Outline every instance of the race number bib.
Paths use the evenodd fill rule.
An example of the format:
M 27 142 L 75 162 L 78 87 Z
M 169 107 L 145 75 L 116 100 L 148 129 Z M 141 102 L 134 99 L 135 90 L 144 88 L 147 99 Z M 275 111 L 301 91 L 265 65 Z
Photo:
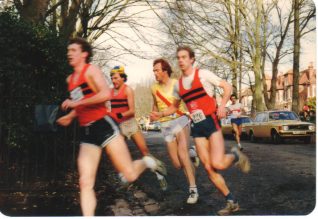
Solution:
M 198 123 L 206 119 L 206 118 L 202 110 L 195 110 L 190 116 L 192 120 L 194 123 Z
M 82 99 L 83 99 L 84 95 L 80 87 L 78 87 L 76 88 L 70 92 L 71 97 L 73 101 L 78 101 Z

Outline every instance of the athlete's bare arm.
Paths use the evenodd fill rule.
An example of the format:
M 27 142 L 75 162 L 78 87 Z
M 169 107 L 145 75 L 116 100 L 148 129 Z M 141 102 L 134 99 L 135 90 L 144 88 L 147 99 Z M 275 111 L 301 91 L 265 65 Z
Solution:
M 76 118 L 77 115 L 76 114 L 75 110 L 72 110 L 71 112 L 66 115 L 61 117 L 56 121 L 59 125 L 63 126 L 67 126 L 70 125 L 74 118 Z
M 158 113 L 159 111 L 157 105 L 156 98 L 155 100 L 155 95 L 152 91 L 153 101 L 153 105 L 152 112 L 150 114 L 150 120 L 153 121 L 157 120 L 160 118 L 156 119 L 155 118 L 154 113 Z
M 127 116 L 125 117 L 132 116 L 135 114 L 134 94 L 134 93 L 133 89 L 128 86 L 126 86 L 125 90 L 127 97 L 129 110 L 126 111 L 122 113 L 121 112 L 122 116 Z
M 93 86 L 92 88 L 96 93 L 97 94 L 89 98 L 80 100 L 76 102 L 68 99 L 62 104 L 62 109 L 74 108 L 79 106 L 83 106 L 92 105 L 105 102 L 110 99 L 111 96 L 109 87 L 104 76 L 99 68 L 93 65 L 91 65 L 88 69 L 85 75 L 85 77 L 91 86 Z
M 174 100 L 172 104 L 164 111 L 160 112 L 151 112 L 150 117 L 153 120 L 157 120 L 161 118 L 162 117 L 168 116 L 176 112 L 180 103 L 181 100 Z
M 219 87 L 223 89 L 223 97 L 220 106 L 218 107 L 217 114 L 220 119 L 226 117 L 226 111 L 225 107 L 227 102 L 229 101 L 232 91 L 232 86 L 227 82 L 223 80 L 222 80 L 219 85 Z
M 159 111 L 157 106 L 156 97 L 155 99 L 155 95 L 152 91 L 153 101 L 153 107 L 152 111 L 157 112 Z

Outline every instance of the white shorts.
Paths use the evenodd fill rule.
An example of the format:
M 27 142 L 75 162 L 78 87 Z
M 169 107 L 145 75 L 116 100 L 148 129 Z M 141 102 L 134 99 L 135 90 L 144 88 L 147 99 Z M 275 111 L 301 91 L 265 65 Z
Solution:
M 174 139 L 175 141 L 176 134 L 180 132 L 183 128 L 189 124 L 190 122 L 189 118 L 187 116 L 183 115 L 183 116 L 177 118 L 169 121 L 163 122 L 161 124 L 161 133 L 163 134 L 165 142 L 172 142 Z
M 139 131 L 139 127 L 135 118 L 130 118 L 132 119 L 129 119 L 119 124 L 122 135 L 126 136 L 129 140 L 130 139 L 132 135 L 133 135 Z

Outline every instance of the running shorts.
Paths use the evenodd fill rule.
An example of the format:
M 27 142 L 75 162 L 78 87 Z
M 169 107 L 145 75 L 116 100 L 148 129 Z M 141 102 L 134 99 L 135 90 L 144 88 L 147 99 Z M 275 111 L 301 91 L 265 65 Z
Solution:
M 231 121 L 231 123 L 234 123 L 239 126 L 240 125 L 242 124 L 242 119 L 240 118 L 232 118 Z
M 120 135 L 120 132 L 117 124 L 111 117 L 107 116 L 103 117 L 103 118 L 88 124 L 87 126 L 81 126 L 80 129 L 80 143 L 83 144 L 89 144 L 97 146 L 102 148 L 109 144 L 116 136 Z
M 206 115 L 206 119 L 200 122 L 196 123 L 191 122 L 191 136 L 194 138 L 199 137 L 203 137 L 208 138 L 215 132 L 216 132 L 221 129 L 219 121 L 215 113 L 211 114 L 213 115 Z
M 174 140 L 177 133 L 178 133 L 186 126 L 190 123 L 190 121 L 187 116 L 183 115 L 175 119 L 163 122 L 161 122 L 161 133 L 163 134 L 165 142 L 170 142 Z
M 139 127 L 135 118 L 133 118 L 135 117 L 131 118 L 125 121 L 121 122 L 119 126 L 120 126 L 120 128 L 122 135 L 123 135 L 129 139 L 130 139 L 132 135 L 133 135 L 139 131 Z

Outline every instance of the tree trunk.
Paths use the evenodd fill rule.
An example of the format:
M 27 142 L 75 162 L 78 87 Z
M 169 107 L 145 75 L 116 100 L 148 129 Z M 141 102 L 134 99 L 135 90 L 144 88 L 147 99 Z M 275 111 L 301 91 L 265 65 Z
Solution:
M 20 1 L 21 0 L 14 0 L 14 3 L 18 11 L 22 18 L 28 22 L 36 24 L 43 24 L 45 20 L 45 14 L 48 8 L 50 0 L 24 0 L 22 4 Z
M 72 6 L 68 7 L 69 3 L 70 2 L 66 1 L 61 5 L 61 23 L 60 30 L 61 36 L 67 40 L 71 37 L 72 37 L 76 29 L 77 16 L 78 16 L 80 8 L 81 2 L 80 0 L 73 0 L 71 5 Z
M 267 16 L 262 9 L 262 16 L 264 16 L 263 29 L 262 47 L 261 54 L 262 54 L 261 65 L 262 78 L 264 95 L 263 94 L 264 98 L 265 105 L 268 109 L 269 107 L 269 102 L 268 89 L 266 81 L 265 66 L 266 59 L 267 35 L 267 23 L 268 21 Z
M 235 59 L 234 61 L 233 59 L 234 63 L 233 61 L 231 65 L 232 79 L 232 90 L 233 88 L 232 92 L 233 94 L 237 94 L 238 90 L 237 85 L 237 67 Z
M 239 4 L 238 0 L 235 0 L 235 6 L 234 4 L 235 11 L 234 18 L 235 16 L 234 32 L 233 45 L 233 49 L 234 61 L 231 66 L 233 75 L 232 76 L 233 93 L 237 94 L 239 90 L 238 89 L 237 85 L 238 83 L 237 78 L 238 74 L 237 69 L 238 71 L 238 65 L 237 65 L 239 57 L 239 50 L 238 52 L 239 45 L 238 47 L 239 39 L 239 30 L 240 24 L 239 15 L 238 4 Z
M 256 24 L 255 31 L 255 53 L 253 63 L 253 67 L 255 78 L 255 91 L 253 97 L 255 99 L 256 111 L 263 111 L 265 110 L 265 106 L 263 100 L 263 89 L 261 75 L 261 70 L 262 72 L 261 65 L 261 61 L 262 57 L 261 52 L 261 38 L 260 34 L 261 24 L 261 9 L 262 1 L 260 0 L 256 0 L 257 8 Z
M 299 9 L 300 11 L 299 4 L 299 0 L 294 0 L 294 45 L 293 64 L 293 81 L 292 110 L 293 111 L 297 113 L 299 112 L 299 71 L 300 51 L 300 36 Z

